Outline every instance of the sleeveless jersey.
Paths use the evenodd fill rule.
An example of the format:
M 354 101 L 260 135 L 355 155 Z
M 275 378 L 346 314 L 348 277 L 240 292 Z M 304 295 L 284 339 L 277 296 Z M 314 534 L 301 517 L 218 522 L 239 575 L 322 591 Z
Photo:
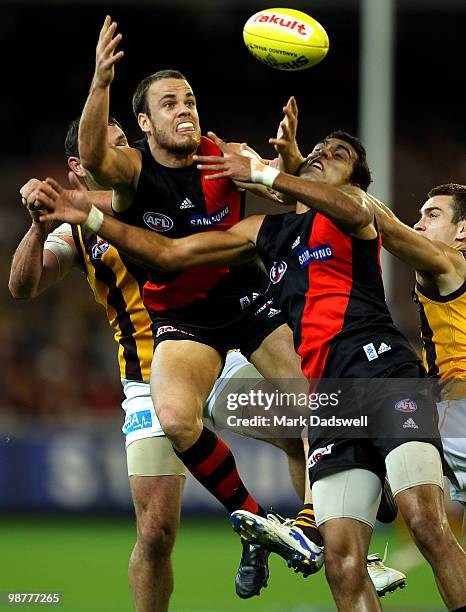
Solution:
M 443 296 L 416 283 L 413 294 L 413 300 L 419 309 L 421 338 L 423 345 L 423 361 L 429 376 L 439 378 L 446 382 L 455 379 L 466 379 L 466 281 L 458 289 L 448 295 Z M 459 397 L 464 397 L 464 385 Z
M 105 308 L 109 322 L 114 332 L 114 337 L 119 346 L 118 357 L 121 378 L 136 381 L 149 380 L 154 345 L 150 317 L 142 302 L 141 292 L 145 279 L 145 271 L 125 258 L 109 243 L 79 226 L 72 225 L 72 233 L 79 257 L 96 300 Z
M 268 271 L 279 304 L 293 331 L 295 348 L 302 360 L 302 369 L 307 378 L 342 377 L 370 378 L 397 364 L 419 360 L 406 338 L 395 327 L 386 304 L 380 266 L 381 239 L 361 240 L 344 233 L 328 218 L 313 210 L 303 214 L 290 213 L 266 216 L 258 234 L 257 249 Z
M 209 181 L 204 177 L 211 172 L 198 171 L 195 164 L 181 168 L 168 168 L 155 161 L 150 151 L 148 143 L 144 140 L 136 145 L 142 155 L 142 166 L 134 201 L 128 209 L 114 214 L 117 218 L 127 223 L 162 233 L 169 237 L 177 238 L 204 231 L 227 229 L 244 217 L 244 195 L 238 192 L 230 180 L 224 179 Z M 242 312 L 243 297 L 248 296 L 265 288 L 265 277 L 256 265 L 237 267 L 197 267 L 175 272 L 163 272 L 147 268 L 147 282 L 143 291 L 144 304 L 151 310 L 163 316 L 204 326 L 213 327 L 225 324 Z M 202 137 L 198 153 L 205 155 L 221 155 L 220 149 L 208 138 Z

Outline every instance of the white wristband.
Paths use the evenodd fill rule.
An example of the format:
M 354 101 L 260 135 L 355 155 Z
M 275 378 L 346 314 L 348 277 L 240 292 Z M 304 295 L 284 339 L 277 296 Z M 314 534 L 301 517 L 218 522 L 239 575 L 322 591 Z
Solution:
M 103 224 L 104 218 L 104 214 L 96 207 L 93 204 L 87 218 L 83 226 L 87 229 L 97 234 Z
M 264 164 L 258 160 L 251 158 L 250 162 L 251 172 L 251 180 L 253 183 L 257 183 L 265 185 L 267 187 L 272 188 L 275 180 L 277 176 L 280 172 L 279 170 L 270 166 Z

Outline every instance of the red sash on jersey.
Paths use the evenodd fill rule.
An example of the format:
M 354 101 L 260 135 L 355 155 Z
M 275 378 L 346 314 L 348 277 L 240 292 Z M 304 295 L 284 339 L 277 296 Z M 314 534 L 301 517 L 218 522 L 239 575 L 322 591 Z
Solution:
M 198 299 L 204 299 L 208 291 L 214 287 L 229 271 L 228 265 L 220 267 L 196 267 L 185 270 L 170 283 L 159 285 L 149 282 L 144 285 L 143 292 L 143 301 L 145 306 L 151 310 L 158 311 L 182 307 Z M 228 205 L 230 209 L 228 214 L 217 224 L 207 227 L 205 231 L 213 231 L 226 230 L 236 223 L 241 219 L 241 195 L 229 179 L 223 179 L 208 181 L 205 177 L 215 171 L 200 171 L 201 175 L 202 188 L 204 193 L 207 215 L 213 215 Z M 198 150 L 200 155 L 222 155 L 220 149 L 209 139 L 203 136 Z M 192 234 L 197 233 L 198 228 L 193 227 Z

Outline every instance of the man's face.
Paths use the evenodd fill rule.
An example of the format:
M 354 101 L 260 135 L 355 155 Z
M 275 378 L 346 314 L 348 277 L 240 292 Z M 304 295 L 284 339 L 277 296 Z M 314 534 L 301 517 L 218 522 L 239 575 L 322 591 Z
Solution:
M 200 143 L 201 134 L 195 96 L 188 82 L 182 79 L 168 78 L 153 82 L 147 93 L 149 116 L 142 115 L 142 121 L 141 126 L 144 131 L 153 136 L 156 144 L 160 147 L 178 154 L 189 154 L 195 152 Z
M 113 125 L 109 124 L 107 130 L 108 144 L 111 146 L 128 146 L 127 138 L 123 131 L 117 125 Z
M 454 206 L 453 197 L 448 195 L 438 195 L 427 200 L 420 210 L 421 218 L 414 226 L 415 230 L 421 232 L 428 238 L 441 241 L 450 246 L 454 246 L 461 230 L 459 226 L 464 224 L 464 221 L 457 224 L 453 223 Z
M 318 143 L 313 150 L 308 156 L 300 171 L 300 177 L 325 183 L 336 187 L 348 184 L 352 173 L 354 164 L 357 159 L 357 154 L 353 147 L 345 141 L 335 138 L 330 138 Z
M 78 176 L 85 179 L 87 184 L 90 189 L 100 189 L 100 186 L 93 180 L 91 175 L 87 173 L 81 164 L 79 157 L 73 156 L 68 158 L 68 165 L 73 172 Z M 122 129 L 116 125 L 112 124 L 108 124 L 107 129 L 107 141 L 109 145 L 113 147 L 128 146 L 128 141 L 126 136 Z

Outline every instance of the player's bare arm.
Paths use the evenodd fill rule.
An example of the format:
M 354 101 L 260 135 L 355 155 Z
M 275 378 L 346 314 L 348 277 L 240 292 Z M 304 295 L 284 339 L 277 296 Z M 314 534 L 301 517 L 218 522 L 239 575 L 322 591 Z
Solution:
M 221 265 L 231 263 L 241 263 L 254 260 L 256 256 L 255 241 L 263 220 L 263 216 L 252 216 L 240 222 L 228 230 L 221 232 L 208 232 L 195 234 L 179 239 L 172 239 L 151 231 L 128 225 L 100 212 L 98 219 L 98 228 L 94 225 L 95 217 L 95 210 L 92 205 L 92 192 L 87 191 L 71 172 L 68 177 L 75 189 L 65 191 L 57 181 L 50 178 L 39 184 L 35 193 L 35 199 L 41 220 L 47 222 L 59 220 L 83 225 L 98 233 L 121 251 L 126 253 L 148 266 L 167 271 L 181 270 L 190 267 L 205 265 Z
M 214 174 L 207 176 L 208 180 L 223 178 L 263 184 L 278 191 L 293 197 L 309 207 L 314 209 L 332 219 L 345 230 L 363 239 L 368 239 L 376 237 L 376 231 L 373 222 L 374 215 L 371 204 L 361 189 L 353 186 L 346 188 L 338 188 L 322 183 L 306 180 L 280 172 L 253 159 L 247 159 L 236 153 L 223 141 L 211 132 L 207 133 L 223 152 L 223 157 L 213 156 L 194 156 L 194 160 L 198 162 L 198 169 L 216 171 Z
M 35 210 L 35 192 L 41 181 L 35 178 L 32 178 L 20 189 L 23 205 L 28 208 L 31 217 L 37 221 L 39 220 L 38 214 Z M 96 191 L 92 190 L 92 203 L 103 212 L 110 215 L 113 215 L 112 202 L 112 191 Z
M 88 95 L 80 121 L 79 132 L 79 150 L 81 163 L 99 185 L 109 188 L 133 186 L 136 182 L 140 167 L 140 158 L 137 151 L 129 147 L 113 147 L 109 145 L 107 131 L 109 112 L 109 98 L 110 86 L 114 77 L 114 66 L 123 58 L 124 52 L 116 49 L 122 38 L 121 33 L 116 33 L 117 23 L 112 21 L 111 17 L 107 16 L 100 32 L 96 50 L 95 70 Z
M 9 289 L 13 297 L 17 299 L 33 299 L 59 280 L 60 266 L 57 256 L 51 251 L 43 247 L 51 229 L 52 221 L 43 222 L 39 221 L 39 214 L 34 207 L 34 201 L 31 202 L 31 195 L 41 182 L 37 179 L 30 179 L 20 190 L 23 204 L 31 216 L 31 226 L 19 244 L 13 256 L 10 270 Z M 76 248 L 71 237 L 62 235 L 61 239 L 66 242 L 77 258 Z
M 416 270 L 419 280 L 423 286 L 435 286 L 441 294 L 447 294 L 455 290 L 463 283 L 466 276 L 466 262 L 462 254 L 456 250 L 439 241 L 430 239 L 405 224 L 387 207 L 371 196 L 374 207 L 378 226 L 381 233 L 383 245 L 386 249 Z

